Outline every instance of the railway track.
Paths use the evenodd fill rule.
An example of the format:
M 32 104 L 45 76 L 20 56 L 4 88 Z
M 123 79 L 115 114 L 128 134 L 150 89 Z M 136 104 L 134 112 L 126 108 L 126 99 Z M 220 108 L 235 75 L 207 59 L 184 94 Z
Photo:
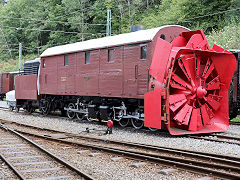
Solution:
M 229 124 L 232 125 L 240 125 L 240 122 L 236 122 L 230 121 Z
M 58 157 L 46 149 L 40 146 L 35 142 L 26 137 L 20 133 L 6 126 L 7 125 L 0 124 L 0 141 L 1 139 L 0 148 L 0 157 L 9 167 L 19 179 L 56 179 L 67 178 L 76 179 L 74 178 L 83 179 L 94 179 L 94 178 L 78 169 L 62 159 Z
M 192 135 L 188 135 L 188 137 L 196 139 L 200 139 L 210 141 L 224 143 L 235 144 L 240 145 L 240 138 L 227 136 L 216 134 L 212 134 L 211 137 L 207 136 Z M 60 118 L 68 120 L 66 117 L 59 117 L 58 115 L 50 114 L 52 115 L 48 115 L 48 117 L 53 118 Z M 40 113 L 34 112 L 36 113 L 30 115 L 36 116 L 39 116 Z M 146 129 L 141 129 L 139 130 L 143 131 Z M 7 110 L 7 108 L 2 108 L 5 110 Z M 89 121 L 88 123 L 94 123 Z M 25 115 L 29 115 L 31 114 L 27 114 Z M 43 116 L 45 115 L 40 115 Z M 225 140 L 227 139 L 228 141 Z
M 13 127 L 19 132 L 23 133 L 27 135 L 46 139 L 60 143 L 88 148 L 110 153 L 118 154 L 120 156 L 125 156 L 142 161 L 146 161 L 153 162 L 170 166 L 175 166 L 178 168 L 183 169 L 194 172 L 205 174 L 210 174 L 216 177 L 224 178 L 229 179 L 240 179 L 240 158 L 220 155 L 198 152 L 156 146 L 143 144 L 126 142 L 118 141 L 106 140 L 99 138 L 92 138 L 75 134 L 67 133 L 59 131 L 54 131 L 47 129 L 38 128 L 26 125 L 17 124 L 13 123 Z
M 224 143 L 226 143 L 240 145 L 240 138 L 236 137 L 232 137 L 224 135 L 214 134 L 210 135 L 212 136 L 198 136 L 188 135 L 188 137 L 196 139 L 198 139 L 210 141 Z
M 3 110 L 9 110 L 9 108 L 5 107 L 1 107 L 0 105 L 0 109 Z

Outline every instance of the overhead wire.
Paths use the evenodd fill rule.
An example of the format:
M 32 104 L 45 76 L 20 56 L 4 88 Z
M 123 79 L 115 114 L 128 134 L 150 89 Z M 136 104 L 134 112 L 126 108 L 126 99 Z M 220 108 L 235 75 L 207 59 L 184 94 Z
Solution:
M 240 10 L 240 8 L 235 8 L 237 9 L 231 9 L 227 10 L 214 13 L 203 15 L 195 17 L 193 17 L 185 19 L 183 20 L 185 21 L 197 19 L 204 17 L 212 16 L 215 15 L 222 14 L 227 12 Z
M 205 17 L 212 16 L 225 13 L 228 12 L 240 10 L 240 8 L 235 8 L 237 9 L 232 9 L 218 12 L 204 15 L 200 16 L 199 16 L 188 18 L 177 22 L 183 22 L 200 18 Z M 34 29 L 22 28 L 18 27 L 2 26 L 0 24 L 0 27 L 13 28 L 17 30 L 22 29 L 36 31 L 54 32 L 55 32 L 71 34 L 81 34 L 81 32 L 73 32 L 61 31 L 57 31 L 45 29 L 46 30 Z M 94 24 L 84 23 L 66 22 L 62 21 L 44 20 L 33 19 L 23 18 L 9 18 L 11 19 L 28 20 L 46 22 L 55 22 L 59 23 L 80 24 L 99 25 L 107 25 L 105 24 Z M 83 33 L 83 34 L 95 36 L 100 35 L 106 34 L 104 33 Z M 42 45 L 44 46 L 32 47 L 23 47 L 26 49 L 38 49 L 42 47 L 46 46 L 48 45 Z M 57 45 L 61 45 L 70 42 L 62 42 L 64 43 L 51 44 L 52 46 Z M 83 11 L 82 10 L 78 10 L 76 11 L 71 13 L 71 14 L 79 12 Z M 56 17 L 53 19 L 57 19 L 57 18 L 66 16 L 68 15 L 63 15 L 61 16 Z M 8 44 L 11 45 L 19 45 L 17 44 Z M 4 16 L 0 16 L 1 17 L 6 17 Z M 4 50 L 8 50 L 6 49 L 1 49 Z M 92 7 L 88 8 L 91 9 L 91 8 Z
M 82 9 L 71 12 L 67 14 L 54 17 L 53 19 L 56 19 L 62 17 L 69 16 L 70 14 L 74 14 L 75 13 L 84 11 L 95 8 L 94 6 L 90 7 L 89 7 Z
M 18 49 L 2 49 L 1 47 L 0 52 L 1 50 L 6 51 L 18 51 Z
M 63 31 L 52 30 L 46 29 L 41 29 L 43 30 L 39 29 L 35 29 L 23 28 L 19 27 L 5 26 L 0 25 L 0 27 L 5 28 L 9 28 L 19 30 L 25 30 L 34 31 L 49 32 L 65 33 L 68 34 L 82 34 L 81 32 L 77 32 Z M 99 34 L 106 34 L 104 33 L 82 33 L 85 34 L 92 34 L 90 35 Z
M 70 22 L 66 21 L 62 21 L 48 20 L 33 19 L 29 18 L 18 18 L 12 17 L 0 16 L 0 18 L 11 19 L 20 20 L 35 21 L 45 22 L 43 23 L 48 22 L 61 23 L 65 24 L 69 24 L 82 25 L 80 24 L 88 25 L 103 26 L 103 25 L 106 26 L 106 24 L 98 24 L 84 23 Z
M 54 32 L 70 34 L 83 34 L 87 35 L 96 36 L 103 34 L 105 34 L 105 32 L 103 33 L 86 33 L 74 32 L 60 31 L 44 29 L 45 30 L 30 28 L 13 27 L 7 26 L 0 26 L 3 28 L 10 28 L 18 30 L 23 30 L 23 29 L 32 31 L 49 32 Z M 14 19 L 22 20 L 35 21 L 40 21 L 40 23 L 52 22 L 61 23 L 69 24 L 84 25 L 91 25 L 104 26 L 107 24 L 100 24 L 82 23 L 69 22 L 64 21 L 46 20 L 41 20 L 33 18 L 16 18 L 12 17 L 0 16 L 1 18 Z M 61 17 L 68 16 L 75 13 L 85 11 L 94 8 L 93 6 L 91 7 L 90 7 L 82 9 L 72 12 L 69 13 L 64 15 L 58 16 L 52 19 L 57 19 Z M 34 24 L 35 26 L 37 25 L 35 24 Z M 39 48 L 41 47 L 36 47 Z M 39 24 L 38 22 L 37 24 Z M 67 43 L 69 43 L 68 41 Z M 46 46 L 45 44 L 44 46 Z

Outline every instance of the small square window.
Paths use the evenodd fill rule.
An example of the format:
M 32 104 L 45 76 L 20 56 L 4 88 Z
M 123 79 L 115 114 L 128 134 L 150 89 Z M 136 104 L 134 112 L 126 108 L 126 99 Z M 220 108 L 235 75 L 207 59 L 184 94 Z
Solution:
M 146 46 L 141 46 L 141 59 L 144 60 L 147 58 L 147 46 L 145 45 Z
M 113 49 L 109 49 L 108 52 L 108 61 L 110 62 L 114 61 L 113 56 L 114 49 L 113 51 Z
M 65 56 L 64 59 L 64 66 L 68 66 L 69 64 L 69 60 L 68 56 Z
M 85 64 L 90 64 L 90 52 L 86 52 L 85 55 Z
M 46 63 L 44 58 L 42 62 L 42 67 L 45 68 L 46 67 Z

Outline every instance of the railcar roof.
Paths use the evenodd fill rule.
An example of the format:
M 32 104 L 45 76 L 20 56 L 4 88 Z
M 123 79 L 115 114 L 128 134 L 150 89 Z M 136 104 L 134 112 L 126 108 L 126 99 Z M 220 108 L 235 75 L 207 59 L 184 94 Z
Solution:
M 23 64 L 25 64 L 37 62 L 40 62 L 40 58 L 35 58 L 37 59 L 27 61 Z
M 47 49 L 42 53 L 40 57 L 43 57 L 56 55 L 69 53 L 87 50 L 101 48 L 116 46 L 124 44 L 136 43 L 138 42 L 151 41 L 159 30 L 163 28 L 169 26 L 163 26 L 161 27 L 151 29 L 143 30 L 142 30 L 135 32 L 128 33 L 112 36 L 105 37 L 97 39 L 93 39 L 81 42 L 77 42 L 75 43 L 58 46 L 52 47 Z M 182 26 L 174 25 L 175 26 L 181 27 Z
M 18 74 L 24 72 L 22 71 L 18 72 L 20 71 L 13 71 L 11 72 L 4 72 L 0 73 L 1 74 Z
M 240 49 L 229 49 L 229 51 L 233 52 L 238 53 L 240 52 Z

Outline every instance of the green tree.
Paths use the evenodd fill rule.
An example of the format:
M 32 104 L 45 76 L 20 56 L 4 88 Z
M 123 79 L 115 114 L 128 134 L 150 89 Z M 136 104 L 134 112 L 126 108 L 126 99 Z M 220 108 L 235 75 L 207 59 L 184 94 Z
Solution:
M 209 33 L 212 29 L 219 29 L 223 28 L 226 24 L 225 18 L 226 14 L 224 13 L 218 13 L 230 10 L 233 2 L 229 0 L 217 0 L 213 1 L 205 0 L 162 0 L 162 4 L 157 12 L 152 12 L 141 21 L 142 24 L 146 24 L 148 28 L 149 27 L 155 27 L 168 24 L 177 24 L 185 26 L 193 29 L 198 28 L 202 28 Z
M 131 25 L 139 24 L 146 25 L 147 28 L 151 28 L 169 24 L 177 24 L 185 26 L 191 29 L 203 29 L 208 33 L 213 31 L 217 33 L 231 22 L 238 23 L 239 21 L 240 10 L 236 9 L 240 7 L 240 0 L 216 0 L 214 1 L 204 0 L 117 0 L 11 0 L 6 6 L 0 6 L 0 61 L 11 59 L 10 53 L 16 60 L 18 55 L 18 45 L 20 41 L 23 45 L 23 55 L 35 54 L 37 55 L 49 47 L 84 40 L 95 38 L 104 37 L 106 32 L 107 9 L 111 8 L 112 24 L 112 35 L 129 32 Z M 0 0 L 1 5 L 5 0 Z

